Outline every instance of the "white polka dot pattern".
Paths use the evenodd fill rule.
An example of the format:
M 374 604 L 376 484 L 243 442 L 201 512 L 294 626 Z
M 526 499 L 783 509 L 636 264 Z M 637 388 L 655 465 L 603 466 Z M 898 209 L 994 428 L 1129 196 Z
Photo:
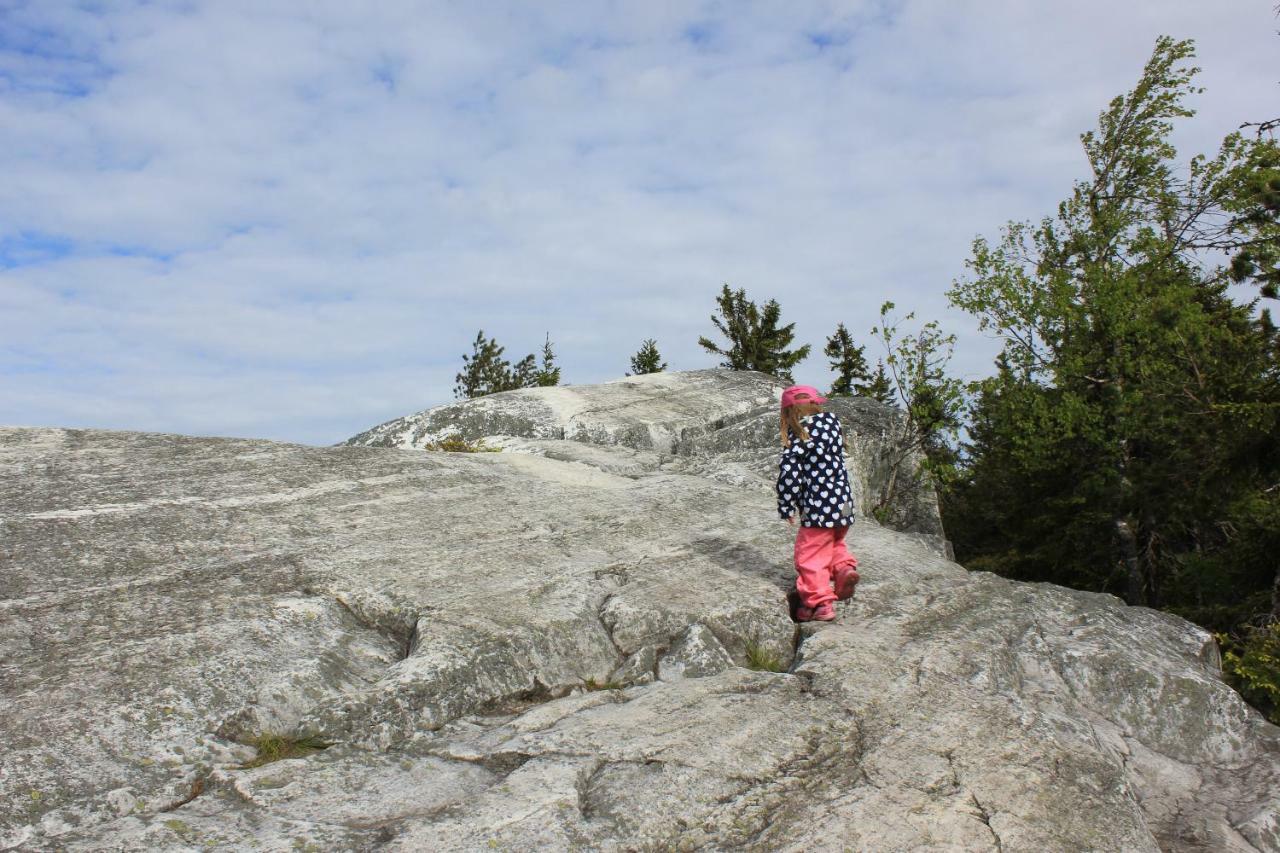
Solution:
M 842 527 L 852 524 L 854 516 L 852 493 L 843 457 L 844 445 L 842 430 L 838 419 L 833 413 L 819 412 L 800 421 L 809 434 L 809 441 L 801 442 L 792 432 L 790 447 L 781 453 L 777 489 L 779 512 L 782 518 L 788 519 L 800 508 L 802 525 L 806 527 Z

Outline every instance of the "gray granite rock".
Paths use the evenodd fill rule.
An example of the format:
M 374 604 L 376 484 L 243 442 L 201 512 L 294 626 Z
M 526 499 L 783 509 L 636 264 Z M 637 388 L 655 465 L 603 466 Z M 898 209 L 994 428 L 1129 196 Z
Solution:
M 542 453 L 457 454 L 352 446 L 330 448 L 123 432 L 0 428 L 0 848 L 30 850 L 427 850 L 558 849 L 643 850 L 1280 850 L 1280 734 L 1222 683 L 1212 637 L 1187 622 L 1103 596 L 967 573 L 922 539 L 860 519 L 851 537 L 864 579 L 834 624 L 794 626 L 786 615 L 792 535 L 757 482 L 731 483 L 719 458 L 736 452 L 753 478 L 752 441 L 695 422 L 648 433 L 681 442 L 720 441 L 702 457 L 597 440 L 605 427 L 580 419 L 593 442 L 543 436 Z M 249 741 L 263 732 L 319 735 L 329 749 L 252 768 Z M 749 670 L 748 648 L 773 656 L 786 672 Z
M 667 681 L 683 678 L 698 678 L 717 674 L 733 667 L 736 662 L 710 630 L 701 624 L 694 624 L 689 627 L 670 650 L 658 660 L 658 678 Z
M 449 437 L 589 465 L 628 477 L 659 470 L 693 474 L 737 486 L 771 489 L 776 474 L 779 445 L 779 400 L 786 383 L 769 375 L 748 371 L 702 370 L 635 376 L 598 385 L 521 389 L 440 406 L 378 425 L 345 441 L 345 445 L 419 449 Z M 868 398 L 835 398 L 826 407 L 840 416 L 846 432 L 849 470 L 857 502 L 864 512 L 885 502 L 880 521 L 895 529 L 916 533 L 946 552 L 936 495 L 919 473 L 920 457 L 907 440 L 903 418 L 897 410 Z

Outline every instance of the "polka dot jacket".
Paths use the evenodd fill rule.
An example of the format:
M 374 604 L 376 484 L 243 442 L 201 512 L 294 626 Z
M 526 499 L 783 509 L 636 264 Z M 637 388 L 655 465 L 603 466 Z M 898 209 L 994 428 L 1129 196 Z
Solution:
M 801 420 L 809 435 L 809 441 L 802 442 L 791 432 L 791 445 L 781 453 L 777 490 L 779 514 L 784 520 L 792 517 L 798 507 L 801 511 L 801 520 L 804 527 L 842 527 L 851 525 L 855 515 L 851 490 L 844 461 L 844 441 L 839 419 L 832 413 L 818 412 Z

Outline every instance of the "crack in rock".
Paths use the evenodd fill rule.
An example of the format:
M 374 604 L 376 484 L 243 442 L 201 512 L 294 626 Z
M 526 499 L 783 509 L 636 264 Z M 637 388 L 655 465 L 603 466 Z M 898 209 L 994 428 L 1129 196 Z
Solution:
M 991 821 L 992 815 L 970 789 L 969 793 L 971 802 L 977 810 L 976 816 L 987 828 L 990 832 L 994 841 L 997 853 L 1002 853 L 1003 848 L 1000 836 L 992 825 Z
M 172 812 L 190 803 L 205 792 L 209 777 L 208 773 L 195 776 L 192 782 L 188 794 L 181 798 L 159 809 L 160 812 Z
M 946 759 L 951 778 L 950 782 L 953 791 L 962 791 L 968 795 L 970 803 L 976 811 L 967 812 L 984 824 L 992 836 L 997 853 L 1003 853 L 1002 840 L 992 824 L 993 813 L 988 810 L 978 798 L 975 792 L 963 782 L 960 772 L 955 760 L 955 752 L 952 748 L 943 752 L 942 756 Z
M 578 777 L 576 786 L 578 811 L 582 821 L 592 821 L 594 810 L 591 801 L 592 789 L 603 770 L 608 766 L 608 762 L 600 760 L 586 772 Z

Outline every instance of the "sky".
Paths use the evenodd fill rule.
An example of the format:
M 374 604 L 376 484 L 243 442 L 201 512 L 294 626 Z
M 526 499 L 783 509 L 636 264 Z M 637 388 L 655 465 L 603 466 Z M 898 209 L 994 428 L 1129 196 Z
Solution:
M 883 354 L 869 333 L 885 300 L 958 336 L 951 372 L 968 380 L 988 374 L 998 345 L 945 300 L 978 234 L 996 238 L 1004 222 L 1049 216 L 1087 169 L 1078 139 L 1111 99 L 1133 87 L 1158 35 L 1195 39 L 1204 91 L 1174 135 L 1181 154 L 1212 153 L 1228 131 L 1280 113 L 1280 26 L 1272 0 L 849 0 L 845 2 L 397 2 L 245 0 L 0 0 L 0 425 L 114 428 L 333 444 L 380 422 L 450 401 L 463 358 L 481 328 L 514 360 L 551 340 L 567 384 L 621 379 L 644 339 L 653 338 L 671 369 L 713 368 L 719 359 L 699 347 L 724 282 L 759 303 L 775 298 L 812 355 L 795 369 L 796 381 L 825 387 L 833 376 L 820 349 L 841 322 L 874 360 Z

